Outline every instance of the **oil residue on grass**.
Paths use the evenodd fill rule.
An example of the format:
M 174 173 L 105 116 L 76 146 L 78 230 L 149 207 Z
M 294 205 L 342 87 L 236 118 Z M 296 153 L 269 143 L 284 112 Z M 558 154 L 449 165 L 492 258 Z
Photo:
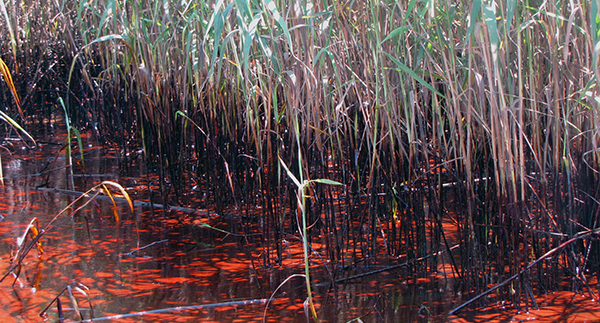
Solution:
M 134 215 L 129 212 L 123 199 L 116 198 L 121 223 L 117 228 L 112 203 L 108 198 L 102 198 L 71 215 L 76 210 L 77 204 L 42 237 L 43 255 L 33 248 L 17 270 L 0 284 L 3 299 L 0 315 L 8 321 L 38 322 L 45 309 L 67 286 L 71 286 L 80 311 L 85 319 L 109 317 L 121 321 L 175 322 L 180 321 L 227 322 L 236 321 L 305 321 L 306 288 L 304 284 L 302 246 L 298 235 L 286 235 L 280 262 L 265 265 L 261 259 L 261 234 L 257 225 L 246 226 L 244 218 L 261 214 L 242 215 L 231 209 L 218 213 L 206 209 L 174 208 L 167 211 L 138 202 L 147 198 L 147 179 L 143 177 L 119 177 L 118 161 L 113 151 L 92 147 L 86 149 L 85 170 L 89 175 L 75 175 L 76 188 L 68 188 L 65 160 L 60 154 L 57 158 L 58 145 L 48 145 L 37 150 L 15 152 L 12 160 L 5 162 L 5 185 L 0 188 L 0 259 L 0 272 L 7 273 L 17 238 L 21 236 L 32 219 L 36 217 L 41 228 L 72 202 L 81 192 L 103 180 L 120 182 L 136 202 Z M 402 321 L 427 320 L 450 310 L 457 294 L 446 286 L 452 282 L 451 278 L 438 279 L 406 278 L 405 269 L 385 270 L 378 274 L 336 283 L 335 279 L 387 267 L 394 259 L 360 268 L 353 266 L 343 269 L 320 256 L 326 252 L 322 243 L 312 242 L 312 275 L 319 318 L 328 321 L 346 321 L 358 318 L 369 321 Z M 66 292 L 61 295 L 61 309 L 66 319 L 77 320 L 73 304 Z M 58 307 L 55 301 L 45 312 L 47 319 L 54 322 L 58 319 Z M 76 286 L 86 293 L 77 292 Z
M 147 176 L 119 177 L 118 161 L 113 152 L 93 147 L 86 151 L 86 172 L 93 175 L 76 175 L 75 189 L 67 189 L 65 161 L 56 155 L 54 144 L 38 150 L 17 152 L 4 166 L 6 184 L 0 188 L 0 259 L 0 272 L 7 273 L 16 242 L 34 217 L 42 227 L 72 202 L 81 191 L 103 180 L 120 181 L 136 202 L 134 215 L 128 210 L 124 199 L 116 199 L 121 222 L 118 228 L 113 213 L 113 203 L 106 197 L 73 214 L 75 207 L 42 238 L 43 254 L 31 250 L 17 271 L 0 284 L 3 301 L 0 316 L 9 321 L 37 322 L 43 312 L 48 320 L 57 321 L 59 305 L 55 302 L 45 310 L 67 286 L 71 286 L 76 304 L 63 292 L 60 309 L 66 319 L 77 320 L 75 305 L 84 318 L 118 319 L 122 322 L 184 322 L 278 321 L 301 322 L 307 319 L 301 238 L 296 234 L 286 234 L 282 242 L 281 259 L 270 263 L 264 262 L 260 223 L 246 218 L 260 216 L 260 206 L 252 213 L 231 209 L 219 213 L 203 208 L 173 208 L 165 211 L 157 204 L 138 202 L 149 198 Z M 353 320 L 392 322 L 456 320 L 461 321 L 547 320 L 562 319 L 581 321 L 598 319 L 597 306 L 588 293 L 573 293 L 567 289 L 575 282 L 563 281 L 557 290 L 537 296 L 518 311 L 508 305 L 502 294 L 506 290 L 490 294 L 474 307 L 449 318 L 447 312 L 479 293 L 480 289 L 462 284 L 447 253 L 442 249 L 436 257 L 437 268 L 419 271 L 419 260 L 412 261 L 404 256 L 387 257 L 382 253 L 372 263 L 343 265 L 326 260 L 326 245 L 315 240 L 311 244 L 311 274 L 318 314 L 322 320 L 343 322 Z M 450 244 L 458 247 L 456 223 L 449 217 L 442 222 Z M 489 287 L 493 286 L 498 277 L 489 277 Z M 425 226 L 430 227 L 433 219 L 428 219 Z M 596 286 L 593 277 L 587 284 Z M 49 187 L 63 187 L 60 191 Z

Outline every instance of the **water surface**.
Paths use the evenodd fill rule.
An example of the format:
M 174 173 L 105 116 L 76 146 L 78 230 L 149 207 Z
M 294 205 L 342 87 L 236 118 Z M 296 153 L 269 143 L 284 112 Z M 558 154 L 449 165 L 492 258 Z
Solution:
M 19 276 L 10 275 L 0 285 L 0 317 L 3 321 L 40 322 L 42 312 L 46 320 L 55 322 L 59 316 L 55 298 L 70 285 L 84 319 L 91 318 L 123 322 L 235 322 L 264 321 L 307 322 L 304 305 L 306 298 L 302 252 L 299 234 L 289 234 L 285 237 L 282 263 L 264 263 L 261 256 L 264 248 L 258 227 L 245 217 L 260 217 L 260 208 L 252 215 L 233 209 L 218 213 L 202 208 L 163 209 L 138 203 L 131 214 L 123 199 L 117 199 L 118 227 L 111 201 L 105 195 L 73 214 L 87 199 L 70 206 L 80 193 L 105 180 L 121 183 L 136 202 L 147 200 L 151 181 L 139 164 L 131 163 L 128 173 L 122 173 L 117 151 L 89 145 L 86 149 L 85 166 L 75 158 L 73 182 L 75 187 L 71 187 L 66 159 L 60 151 L 61 144 L 49 142 L 36 149 L 15 151 L 10 158 L 4 158 L 5 185 L 0 187 L 0 273 L 8 272 L 15 244 L 33 218 L 42 229 L 60 212 L 65 211 L 42 239 L 43 254 L 32 248 L 21 266 Z M 497 321 L 549 320 L 588 321 L 600 320 L 597 303 L 590 300 L 589 295 L 566 291 L 550 293 L 536 298 L 540 309 L 517 310 L 492 296 L 456 317 L 448 317 L 446 313 L 477 293 L 472 288 L 459 284 L 448 257 L 441 254 L 434 275 L 424 276 L 406 266 L 344 281 L 340 279 L 393 266 L 406 260 L 380 257 L 370 265 L 344 268 L 326 261 L 324 246 L 315 240 L 311 245 L 311 274 L 319 317 L 324 321 L 343 322 L 360 319 L 365 322 Z M 79 320 L 66 291 L 60 297 L 62 310 L 67 321 Z M 456 229 L 449 220 L 447 229 L 449 233 Z M 251 235 L 243 237 L 245 224 Z M 75 287 L 80 287 L 90 297 L 78 292 Z

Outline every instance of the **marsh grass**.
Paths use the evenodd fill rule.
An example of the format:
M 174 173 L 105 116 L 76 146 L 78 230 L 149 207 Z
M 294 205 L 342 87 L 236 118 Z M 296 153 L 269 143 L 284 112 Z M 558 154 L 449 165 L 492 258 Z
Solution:
M 115 219 L 117 231 L 117 243 L 119 243 L 120 217 L 114 197 L 116 192 L 123 196 L 128 204 L 129 210 L 132 214 L 134 213 L 133 204 L 129 196 L 123 187 L 117 183 L 110 181 L 103 181 L 88 190 L 75 199 L 52 218 L 43 228 L 39 226 L 38 219 L 34 217 L 26 228 L 22 236 L 18 238 L 15 245 L 15 249 L 11 254 L 11 264 L 7 272 L 0 278 L 0 282 L 4 281 L 12 273 L 15 277 L 15 282 L 18 277 L 23 262 L 34 246 L 38 249 L 40 258 L 44 250 L 41 239 L 49 231 L 56 229 L 64 218 L 73 217 L 83 210 L 89 205 L 93 203 L 98 195 L 102 193 L 108 196 L 111 200 L 113 208 L 113 215 Z M 87 227 L 87 232 L 90 237 L 91 244 L 91 236 L 89 228 L 89 218 L 84 215 Z M 138 246 L 139 244 L 139 231 L 138 233 Z M 31 240 L 26 239 L 30 236 Z M 136 230 L 138 226 L 136 221 Z
M 124 165 L 140 146 L 150 171 L 158 174 L 162 204 L 180 204 L 193 199 L 248 211 L 248 205 L 261 205 L 264 213 L 254 218 L 262 228 L 262 261 L 267 266 L 280 261 L 284 232 L 295 233 L 296 189 L 291 178 L 336 180 L 345 186 L 316 186 L 308 189 L 302 220 L 311 224 L 303 235 L 308 245 L 315 238 L 327 236 L 327 257 L 340 268 L 381 258 L 381 244 L 388 256 L 418 259 L 447 249 L 460 279 L 484 288 L 490 279 L 499 284 L 582 229 L 598 227 L 598 82 L 598 2 L 522 1 L 306 1 L 262 0 L 153 2 L 96 0 L 66 2 L 14 2 L 6 6 L 3 49 L 6 64 L 16 72 L 16 91 L 28 99 L 23 112 L 31 124 L 54 113 L 61 93 L 68 93 L 67 114 L 75 124 L 95 129 L 101 137 L 122 147 Z M 586 238 L 586 244 L 570 246 L 559 261 L 538 264 L 534 275 L 543 286 L 554 287 L 553 273 L 598 271 L 598 245 Z M 450 216 L 455 220 L 460 248 L 452 253 L 441 220 Z M 518 304 L 530 297 L 531 283 L 521 280 L 505 294 Z M 441 259 L 433 257 L 409 267 L 416 275 L 426 275 Z M 198 187 L 197 193 L 189 193 L 192 184 Z M 19 112 L 6 107 L 7 115 Z
M 64 321 L 64 314 L 62 304 L 60 297 L 65 293 L 71 304 L 73 309 L 80 321 L 84 321 L 84 317 L 80 308 L 79 303 L 75 295 L 74 291 L 76 291 L 88 300 L 90 317 L 89 320 L 94 320 L 93 312 L 93 308 L 90 296 L 88 295 L 89 288 L 78 282 L 74 281 L 68 285 L 55 297 L 39 315 L 43 318 L 45 318 L 48 316 L 47 312 L 53 304 L 56 304 L 58 316 L 58 320 Z

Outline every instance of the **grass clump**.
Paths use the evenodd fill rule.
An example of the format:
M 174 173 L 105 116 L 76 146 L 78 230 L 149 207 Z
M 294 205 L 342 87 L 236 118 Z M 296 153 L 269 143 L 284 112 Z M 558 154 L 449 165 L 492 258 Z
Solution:
M 20 4 L 6 7 L 9 33 L 3 33 L 4 59 L 13 70 L 21 69 L 14 82 L 24 98 L 23 108 L 30 123 L 54 112 L 61 93 L 69 94 L 66 110 L 72 122 L 96 129 L 102 138 L 120 145 L 125 156 L 141 147 L 150 170 L 159 174 L 162 204 L 183 203 L 195 198 L 220 206 L 264 205 L 261 217 L 265 265 L 281 259 L 281 242 L 287 230 L 295 233 L 288 214 L 297 208 L 293 178 L 334 180 L 346 185 L 312 187 L 301 220 L 314 224 L 304 236 L 308 243 L 316 236 L 334 233 L 327 246 L 329 260 L 344 266 L 379 256 L 378 249 L 383 244 L 388 255 L 417 259 L 450 248 L 442 223 L 453 203 L 461 248 L 452 254 L 461 279 L 483 283 L 487 277 L 510 277 L 578 232 L 578 227 L 597 228 L 598 216 L 598 66 L 598 4 L 534 1 L 305 1 L 265 0 L 148 2 L 107 0 Z M 573 273 L 598 264 L 597 247 L 594 243 L 574 248 L 565 261 Z M 410 269 L 423 276 L 439 261 L 434 257 Z M 559 271 L 557 263 L 538 267 L 540 272 Z M 552 285 L 549 278 L 539 273 L 540 283 Z M 519 286 L 516 299 L 527 298 Z M 189 193 L 191 185 L 198 185 L 198 193 Z

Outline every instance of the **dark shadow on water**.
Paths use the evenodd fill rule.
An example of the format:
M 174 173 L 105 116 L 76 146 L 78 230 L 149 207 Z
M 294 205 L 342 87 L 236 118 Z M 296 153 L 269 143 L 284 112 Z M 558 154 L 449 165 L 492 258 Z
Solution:
M 95 318 L 122 315 L 118 322 L 177 322 L 200 321 L 204 322 L 261 321 L 303 322 L 307 321 L 304 306 L 306 295 L 301 242 L 297 234 L 283 234 L 281 257 L 265 265 L 262 235 L 259 222 L 246 221 L 249 215 L 234 209 L 218 213 L 204 209 L 184 208 L 165 211 L 138 206 L 132 216 L 122 199 L 118 201 L 121 226 L 117 228 L 111 204 L 108 199 L 100 199 L 72 217 L 66 217 L 43 238 L 44 255 L 39 256 L 35 250 L 26 257 L 18 279 L 9 278 L 0 285 L 0 318 L 38 323 L 40 312 L 71 282 L 76 281 L 88 287 Z M 590 301 L 589 294 L 577 295 L 568 291 L 560 291 L 535 298 L 541 309 L 517 312 L 504 300 L 491 298 L 452 317 L 447 316 L 448 312 L 477 294 L 476 289 L 460 284 L 448 254 L 442 253 L 435 259 L 436 270 L 418 270 L 425 263 L 408 261 L 405 257 L 388 257 L 383 252 L 367 264 L 343 266 L 327 261 L 327 245 L 315 238 L 311 245 L 311 276 L 319 318 L 328 322 L 344 322 L 352 320 L 367 322 L 392 322 L 491 321 L 504 322 L 530 320 L 597 321 L 597 303 Z M 6 185 L 0 187 L 0 273 L 6 272 L 10 264 L 11 247 L 32 219 L 36 217 L 42 227 L 71 202 L 76 196 L 53 191 L 48 188 L 68 189 L 65 156 L 54 145 L 48 144 L 37 150 L 16 152 L 4 165 Z M 140 166 L 124 176 L 112 175 L 120 172 L 118 152 L 89 146 L 85 153 L 85 173 L 80 163 L 74 178 L 75 190 L 81 192 L 104 180 L 119 182 L 136 201 L 151 198 L 152 182 Z M 443 225 L 452 245 L 456 244 L 454 221 L 444 220 Z M 61 297 L 66 319 L 77 319 L 68 298 Z M 90 309 L 82 296 L 75 293 L 85 319 L 90 317 Z M 57 308 L 54 304 L 48 312 L 50 322 L 57 320 Z M 428 238 L 433 221 L 429 216 L 423 223 Z M 408 266 L 394 266 L 405 262 Z M 364 275 L 355 279 L 345 278 Z

